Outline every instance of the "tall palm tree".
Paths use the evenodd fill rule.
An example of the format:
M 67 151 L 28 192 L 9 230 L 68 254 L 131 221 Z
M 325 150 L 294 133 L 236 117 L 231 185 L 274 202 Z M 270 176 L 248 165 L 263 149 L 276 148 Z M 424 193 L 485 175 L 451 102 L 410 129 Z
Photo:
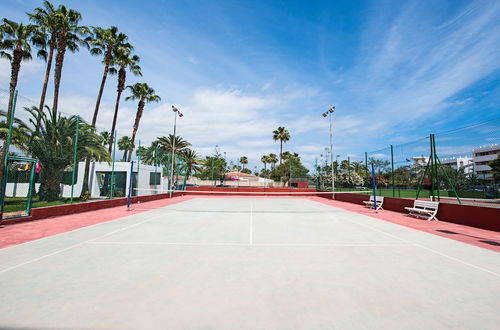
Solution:
M 66 51 L 69 50 L 75 52 L 79 50 L 79 44 L 88 47 L 87 43 L 83 40 L 89 31 L 87 27 L 79 25 L 82 18 L 82 15 L 77 11 L 70 9 L 63 5 L 60 5 L 57 9 L 54 23 L 57 29 L 57 49 L 55 65 L 54 80 L 54 94 L 52 110 L 57 112 L 60 86 L 65 55 Z
M 127 42 L 128 38 L 124 33 L 119 33 L 117 27 L 111 26 L 112 27 L 104 29 L 99 27 L 92 27 L 92 35 L 86 38 L 86 40 L 91 48 L 90 51 L 92 55 L 104 55 L 103 61 L 104 65 L 104 70 L 99 90 L 91 125 L 95 126 L 104 88 L 112 59 L 113 59 L 113 55 L 116 50 L 121 47 L 130 50 L 134 48 Z
M 48 201 L 52 201 L 58 199 L 60 195 L 61 179 L 61 173 L 73 165 L 73 156 L 75 131 L 77 124 L 77 116 L 64 117 L 48 107 L 45 112 L 35 107 L 25 109 L 30 115 L 30 121 L 26 123 L 18 119 L 14 128 L 19 134 L 15 134 L 18 138 L 13 140 L 13 144 L 18 148 L 25 151 L 41 161 L 42 168 L 41 183 L 39 191 L 40 199 Z M 95 131 L 95 128 L 80 120 L 79 127 L 79 133 L 77 151 L 77 161 L 88 158 L 92 158 L 101 161 L 110 161 L 109 154 L 106 149 L 101 143 L 99 136 Z M 38 117 L 41 117 L 40 125 L 38 131 L 33 125 Z
M 276 154 L 272 153 L 270 155 L 269 153 L 268 163 L 270 163 L 274 169 L 275 164 L 278 162 L 278 158 Z
M 53 5 L 48 1 L 43 1 L 43 7 L 35 8 L 33 13 L 28 13 L 28 17 L 36 25 L 36 31 L 34 41 L 35 46 L 39 47 L 38 57 L 42 58 L 47 62 L 46 69 L 39 106 L 39 109 L 43 109 L 45 104 L 46 93 L 50 76 L 54 54 L 57 44 L 57 38 L 59 31 L 59 26 L 57 23 L 58 16 L 57 15 L 57 11 Z
M 11 75 L 9 87 L 9 92 L 10 92 L 6 117 L 6 123 L 9 123 L 12 115 L 12 108 L 14 95 L 17 85 L 19 73 L 21 69 L 21 65 L 23 61 L 32 60 L 30 41 L 36 28 L 32 25 L 26 25 L 5 19 L 3 19 L 0 28 L 0 58 L 5 58 L 10 61 L 11 67 Z M 6 142 L 5 144 L 4 142 L 0 154 L 0 183 L 3 179 L 4 169 L 4 162 L 7 150 Z M 2 187 L 0 187 L 0 194 L 3 194 Z
M 283 152 L 283 143 L 285 143 L 290 140 L 290 135 L 289 131 L 284 128 L 286 127 L 279 127 L 273 131 L 273 140 L 276 141 L 280 141 L 280 164 L 282 164 Z
M 116 125 L 121 95 L 125 88 L 127 70 L 136 75 L 142 76 L 141 68 L 138 64 L 140 58 L 136 55 L 131 55 L 131 49 L 125 47 L 118 47 L 115 51 L 115 53 L 112 59 L 112 66 L 110 69 L 110 74 L 118 74 L 117 99 L 116 97 L 115 107 L 112 125 L 110 138 L 109 143 L 109 151 L 111 152 Z
M 193 150 L 189 148 L 185 148 L 181 153 L 181 157 L 183 158 L 185 162 L 187 167 L 186 174 L 186 180 L 188 180 L 191 174 L 196 173 L 201 169 L 201 161 L 197 153 Z
M 245 165 L 248 164 L 248 158 L 246 156 L 242 156 L 241 158 L 240 156 L 240 162 L 243 166 L 243 169 L 245 169 Z
M 160 96 L 156 95 L 154 89 L 147 85 L 147 83 L 137 83 L 131 86 L 126 86 L 131 90 L 132 95 L 125 98 L 126 101 L 131 100 L 139 100 L 132 135 L 132 141 L 127 161 L 131 160 L 132 153 L 134 146 L 136 134 L 139 127 L 140 120 L 142 116 L 144 109 L 146 103 L 162 101 L 161 100 Z
M 129 136 L 124 136 L 121 138 L 117 141 L 118 149 L 125 152 L 124 153 L 122 159 L 122 161 L 126 161 L 127 159 L 127 154 L 130 149 L 132 142 Z

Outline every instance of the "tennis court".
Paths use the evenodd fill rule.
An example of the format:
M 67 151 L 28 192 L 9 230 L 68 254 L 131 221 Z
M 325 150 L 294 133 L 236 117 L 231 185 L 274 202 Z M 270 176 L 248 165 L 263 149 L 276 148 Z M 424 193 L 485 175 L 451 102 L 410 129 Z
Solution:
M 199 196 L 174 204 L 91 226 L 0 250 L 0 328 L 47 329 L 257 329 L 268 328 L 291 329 L 374 329 L 438 329 L 442 328 L 497 329 L 500 322 L 500 261 L 498 253 L 390 223 L 320 203 L 318 197 L 209 197 Z

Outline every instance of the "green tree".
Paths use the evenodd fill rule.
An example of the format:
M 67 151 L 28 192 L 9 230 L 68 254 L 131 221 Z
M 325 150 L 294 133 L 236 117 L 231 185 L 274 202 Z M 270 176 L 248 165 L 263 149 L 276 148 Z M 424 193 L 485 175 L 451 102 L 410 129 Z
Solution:
M 497 158 L 491 161 L 490 161 L 488 165 L 491 167 L 495 181 L 500 181 L 500 154 Z
M 192 173 L 197 174 L 201 167 L 200 164 L 200 160 L 198 154 L 194 150 L 187 148 L 186 148 L 182 150 L 181 155 L 182 159 L 185 161 L 187 168 L 186 175 L 186 179 L 187 181 Z
M 141 68 L 138 64 L 140 59 L 137 55 L 132 55 L 130 47 L 126 47 L 126 44 L 116 48 L 114 52 L 112 59 L 110 71 L 111 74 L 118 74 L 117 98 L 116 98 L 114 114 L 112 123 L 111 134 L 109 142 L 109 149 L 110 153 L 113 144 L 114 132 L 116 128 L 116 124 L 118 115 L 119 107 L 121 96 L 125 88 L 127 70 L 128 71 L 135 75 L 142 76 Z
M 239 161 L 242 165 L 243 169 L 245 169 L 245 165 L 248 164 L 248 158 L 246 156 L 242 156 Z
M 261 161 L 264 165 L 264 171 L 268 170 L 267 169 L 267 163 L 271 163 L 269 161 L 269 156 L 267 155 L 265 155 L 261 157 Z
M 278 162 L 278 158 L 276 154 L 272 153 L 268 155 L 268 164 L 269 162 L 272 166 L 272 168 L 274 168 L 276 163 Z
M 129 88 L 132 95 L 126 97 L 125 101 L 132 100 L 139 100 L 134 123 L 132 135 L 132 141 L 127 161 L 130 161 L 132 153 L 134 146 L 136 134 L 138 130 L 141 118 L 146 104 L 152 102 L 157 102 L 161 101 L 160 96 L 156 95 L 154 89 L 150 87 L 147 83 L 137 83 L 126 88 Z
M 110 139 L 110 132 L 106 131 L 103 131 L 99 133 L 101 144 L 105 147 L 107 147 L 109 143 Z M 110 153 L 111 155 L 111 152 Z
M 0 27 L 0 58 L 5 58 L 10 62 L 11 68 L 11 72 L 9 88 L 9 97 L 8 106 L 6 114 L 6 123 L 9 123 L 12 116 L 12 108 L 14 95 L 17 85 L 19 73 L 21 69 L 21 65 L 23 61 L 31 60 L 32 56 L 30 43 L 36 26 L 30 25 L 26 25 L 5 19 L 2 19 L 3 24 Z M 0 156 L 0 183 L 3 179 L 4 169 L 4 162 L 7 150 L 6 141 L 5 141 L 1 149 Z M 4 194 L 1 190 L 0 194 Z
M 48 201 L 52 201 L 59 198 L 61 192 L 60 188 L 62 172 L 70 168 L 73 164 L 73 154 L 77 121 L 77 116 L 63 117 L 54 110 L 47 107 L 45 112 L 33 106 L 32 108 L 25 108 L 31 117 L 28 123 L 21 120 L 17 119 L 15 128 L 18 138 L 13 141 L 15 146 L 25 151 L 40 160 L 42 168 L 41 181 L 39 192 L 40 199 Z M 95 133 L 95 128 L 81 120 L 79 124 L 79 134 L 77 152 L 77 161 L 89 158 L 99 161 L 110 161 L 109 153 L 102 144 L 99 135 Z M 41 117 L 40 126 L 38 130 L 33 126 L 38 117 Z
M 118 149 L 124 152 L 123 155 L 122 160 L 123 162 L 127 161 L 127 153 L 129 152 L 132 142 L 129 136 L 123 136 L 117 141 Z
M 273 140 L 276 141 L 280 141 L 280 164 L 282 164 L 283 152 L 283 143 L 285 143 L 290 140 L 290 135 L 289 131 L 284 128 L 286 127 L 279 127 L 273 131 Z

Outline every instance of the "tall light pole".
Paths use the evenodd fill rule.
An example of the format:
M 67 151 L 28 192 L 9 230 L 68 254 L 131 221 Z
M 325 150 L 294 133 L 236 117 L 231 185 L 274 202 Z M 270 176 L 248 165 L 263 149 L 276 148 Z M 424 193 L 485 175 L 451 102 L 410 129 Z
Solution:
M 335 196 L 335 178 L 333 164 L 333 149 L 332 128 L 332 114 L 333 114 L 335 110 L 335 106 L 333 106 L 326 112 L 321 115 L 326 118 L 327 116 L 329 117 L 330 131 L 330 163 L 331 167 L 332 185 L 332 198 L 336 197 Z
M 171 188 L 173 187 L 174 168 L 175 158 L 175 148 L 176 128 L 176 122 L 177 116 L 182 117 L 183 115 L 176 107 L 172 105 L 172 110 L 174 113 L 174 128 L 173 135 L 172 148 L 171 169 L 169 184 L 170 187 L 169 192 L 170 197 L 172 197 L 172 192 Z
M 226 174 L 227 168 L 226 157 L 226 153 L 224 150 L 224 173 L 222 182 L 223 188 L 225 185 Z

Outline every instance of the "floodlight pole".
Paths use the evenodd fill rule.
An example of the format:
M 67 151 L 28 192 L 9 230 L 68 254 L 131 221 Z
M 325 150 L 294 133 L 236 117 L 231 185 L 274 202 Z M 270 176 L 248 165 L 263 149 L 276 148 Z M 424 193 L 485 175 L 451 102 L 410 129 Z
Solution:
M 333 146 L 332 125 L 332 115 L 335 110 L 335 106 L 332 106 L 327 112 L 323 113 L 323 117 L 329 116 L 330 132 L 330 163 L 331 167 L 332 187 L 332 199 L 334 199 L 335 195 L 335 176 L 333 164 Z
M 180 118 L 181 117 L 183 116 L 181 112 L 174 106 L 172 104 L 172 110 L 174 113 L 174 128 L 173 135 L 172 148 L 171 169 L 169 184 L 169 195 L 170 199 L 172 197 L 172 193 L 171 189 L 173 180 L 174 167 L 175 147 L 176 127 L 176 119 L 178 114 Z

